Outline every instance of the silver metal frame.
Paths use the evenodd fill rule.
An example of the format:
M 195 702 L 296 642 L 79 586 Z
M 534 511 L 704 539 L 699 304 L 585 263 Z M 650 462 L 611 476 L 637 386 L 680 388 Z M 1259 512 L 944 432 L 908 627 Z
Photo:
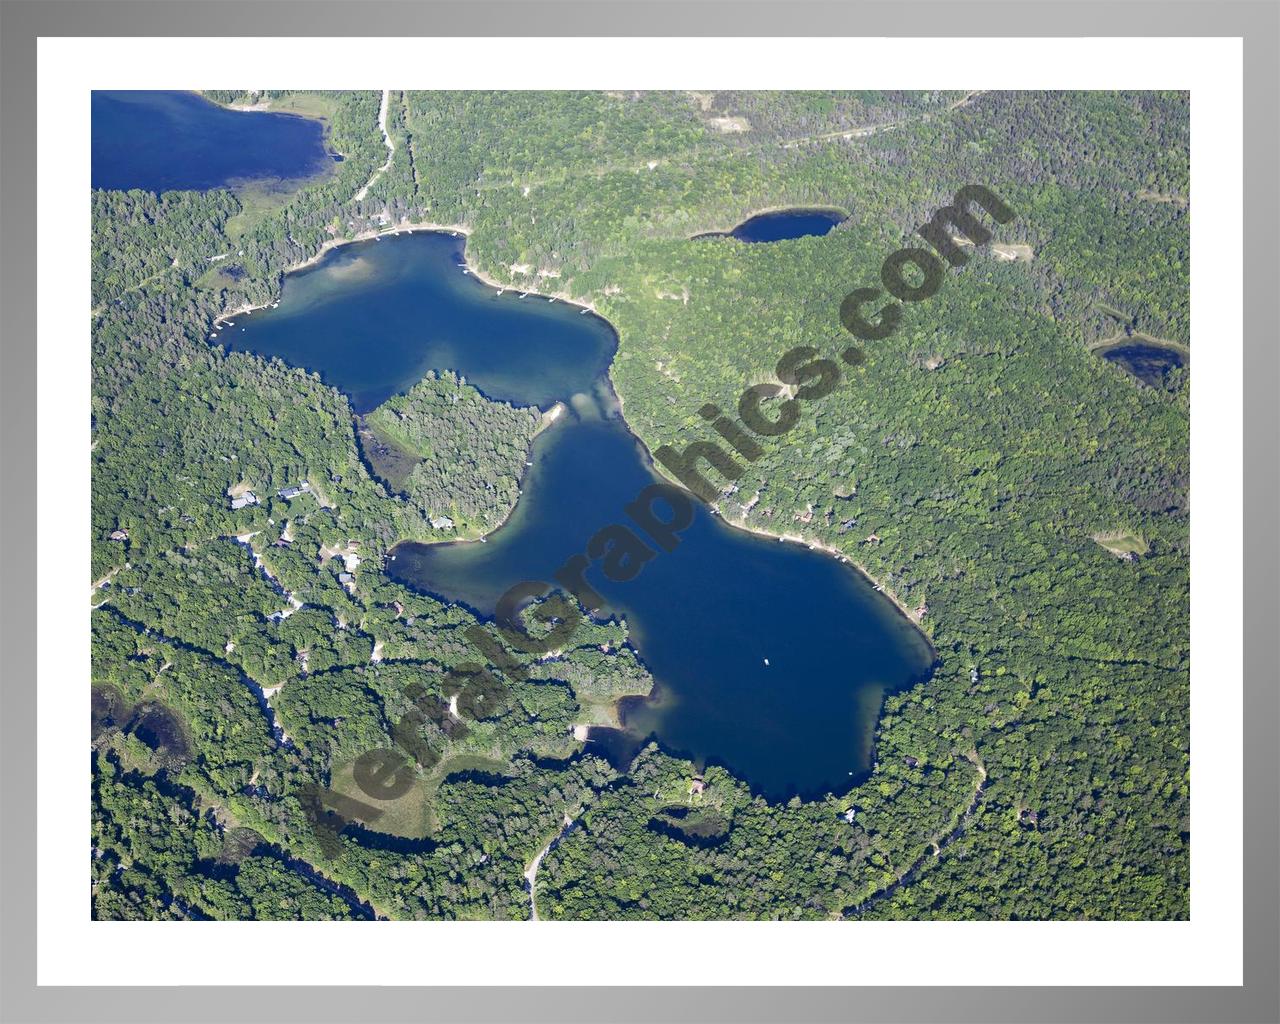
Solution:
M 0 445 L 4 535 L 35 538 L 35 339 L 36 39 L 41 36 L 472 36 L 914 36 L 1159 36 L 1224 36 L 1244 39 L 1245 123 L 1245 445 L 1244 952 L 1244 986 L 1236 988 L 899 987 L 727 988 L 407 988 L 207 987 L 179 989 L 160 996 L 142 987 L 36 987 L 35 982 L 35 638 L 35 544 L 14 544 L 6 553 L 0 600 L 4 681 L 0 691 L 0 797 L 3 802 L 0 956 L 0 1017 L 5 1020 L 190 1021 L 256 1020 L 321 1022 L 351 1020 L 746 1021 L 1270 1021 L 1280 1020 L 1280 917 L 1277 632 L 1280 610 L 1276 527 L 1280 390 L 1276 292 L 1280 215 L 1277 204 L 1277 98 L 1280 94 L 1280 9 L 1275 2 L 1024 0 L 1020 3 L 901 0 L 894 2 L 600 2 L 454 2 L 259 0 L 49 2 L 0 0 L 0 299 Z

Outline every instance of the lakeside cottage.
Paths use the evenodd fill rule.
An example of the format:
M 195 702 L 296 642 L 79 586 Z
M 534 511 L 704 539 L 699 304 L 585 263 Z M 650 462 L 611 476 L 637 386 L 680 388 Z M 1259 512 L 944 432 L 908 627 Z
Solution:
M 115 529 L 109 534 L 109 539 L 113 541 L 123 542 L 128 540 L 129 536 L 128 531 L 121 529 Z
M 430 522 L 433 529 L 451 529 L 455 526 L 453 521 L 450 517 L 444 516 L 439 517 L 431 517 Z
M 259 500 L 253 492 L 245 492 L 244 494 L 233 497 L 230 502 L 230 506 L 232 510 L 238 510 L 250 506 L 259 504 Z
M 310 490 L 310 484 L 306 481 L 302 481 L 299 485 L 287 487 L 280 490 L 277 493 L 280 498 L 287 500 L 291 500 Z

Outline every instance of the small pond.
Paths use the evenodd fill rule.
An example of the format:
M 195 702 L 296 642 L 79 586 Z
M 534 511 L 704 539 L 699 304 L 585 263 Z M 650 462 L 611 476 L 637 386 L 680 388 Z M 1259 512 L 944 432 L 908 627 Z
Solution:
M 846 214 L 830 209 L 788 209 L 764 213 L 750 218 L 727 232 L 713 232 L 697 235 L 694 239 L 730 238 L 749 243 L 765 243 L 827 234 L 846 219 Z

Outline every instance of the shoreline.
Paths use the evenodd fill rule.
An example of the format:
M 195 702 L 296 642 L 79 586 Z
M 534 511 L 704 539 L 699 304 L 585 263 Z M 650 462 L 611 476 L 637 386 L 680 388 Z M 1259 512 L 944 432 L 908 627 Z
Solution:
M 575 300 L 563 292 L 542 292 L 531 286 L 526 288 L 501 282 L 475 266 L 467 253 L 465 243 L 472 231 L 464 224 L 444 224 L 433 222 L 402 222 L 398 225 L 365 230 L 352 237 L 328 240 L 311 256 L 281 271 L 281 283 L 274 301 L 278 303 L 282 288 L 283 276 L 316 265 L 329 253 L 342 246 L 403 233 L 426 232 L 447 233 L 464 238 L 463 255 L 466 270 L 488 287 L 505 290 L 511 288 L 549 298 L 554 297 L 580 309 L 588 309 L 608 322 L 592 303 Z M 921 626 L 921 618 L 895 592 L 842 550 L 824 542 L 805 537 L 801 534 L 775 532 L 733 521 L 717 510 L 714 514 L 728 526 L 746 533 L 779 541 L 801 544 L 813 550 L 820 550 L 851 567 L 872 584 L 921 635 L 933 650 L 932 638 Z M 385 550 L 389 557 L 401 544 L 416 543 L 434 545 L 486 541 L 511 521 L 519 502 L 515 505 L 494 529 L 475 537 L 458 537 L 434 539 L 400 538 Z M 679 486 L 679 482 L 666 475 L 653 459 L 647 445 L 627 424 L 627 429 L 641 445 L 648 465 L 659 478 Z M 544 412 L 535 439 L 564 414 L 563 401 Z M 271 306 L 272 301 L 243 307 L 222 314 L 214 320 L 215 328 L 233 317 Z M 618 416 L 626 423 L 624 401 L 614 384 L 612 373 L 615 364 L 612 360 L 604 375 L 618 403 Z M 840 211 L 835 207 L 805 207 L 783 206 L 762 212 L 798 209 Z M 620 349 L 622 340 L 610 322 Z
M 891 589 L 846 552 L 830 544 L 809 538 L 798 533 L 788 534 L 771 531 L 731 519 L 718 509 L 714 509 L 714 515 L 729 527 L 756 536 L 773 540 L 802 544 L 811 549 L 825 552 L 853 569 L 871 583 L 876 592 L 887 598 L 924 638 L 930 649 L 936 654 L 931 635 L 921 627 L 921 618 Z M 606 372 L 609 385 L 618 403 L 618 414 L 641 447 L 647 467 L 662 481 L 683 488 L 683 484 L 668 473 L 653 457 L 648 445 L 630 426 L 625 417 L 624 399 L 615 386 L 612 376 L 615 363 L 611 362 Z
M 215 327 L 232 317 L 251 313 L 256 310 L 270 307 L 281 298 L 283 277 L 316 265 L 327 255 L 342 246 L 395 235 L 422 232 L 447 233 L 469 239 L 472 230 L 465 225 L 428 222 L 401 222 L 400 224 L 362 231 L 351 237 L 333 238 L 325 241 L 315 253 L 305 259 L 289 265 L 280 271 L 281 281 L 273 300 L 255 304 L 246 304 L 219 314 L 212 323 Z M 467 272 L 489 287 L 504 290 L 517 290 L 547 298 L 554 298 L 581 309 L 588 309 L 597 316 L 602 316 L 593 303 L 582 301 L 563 291 L 541 291 L 535 286 L 516 285 L 500 281 L 475 265 L 468 254 L 464 243 L 463 258 Z
M 208 96 L 204 90 L 192 90 L 193 93 L 205 101 L 221 109 L 241 113 L 270 113 L 288 117 L 296 117 L 319 123 L 322 131 L 322 142 L 327 153 L 336 154 L 345 159 L 349 155 L 340 151 L 333 145 L 331 120 L 327 115 L 311 113 L 294 110 L 282 110 L 272 105 L 271 99 L 261 100 L 254 104 L 235 104 L 223 103 Z
M 842 550 L 830 544 L 795 533 L 778 533 L 731 520 L 718 511 L 716 516 L 730 527 L 759 537 L 803 545 L 811 550 L 820 550 L 851 567 L 872 584 L 876 592 L 888 599 L 896 608 L 924 637 L 932 650 L 932 638 L 921 626 L 922 616 L 918 616 L 915 609 L 908 608 L 899 595 L 866 569 L 863 564 L 855 560 Z
M 523 484 L 529 466 L 525 465 L 517 481 L 518 493 L 516 502 L 499 523 L 487 532 L 475 536 L 421 539 L 417 538 L 400 538 L 386 548 L 386 557 L 391 555 L 403 544 L 440 545 L 459 543 L 476 543 L 482 540 L 486 541 L 509 523 L 515 512 L 520 498 L 523 494 Z M 525 455 L 532 455 L 533 444 L 539 436 L 554 425 L 568 409 L 564 401 L 557 401 L 550 409 L 542 412 L 540 421 L 530 441 L 530 447 Z
M 1104 355 L 1110 350 L 1132 344 L 1143 344 L 1176 352 L 1185 357 L 1191 357 L 1191 350 L 1189 346 L 1167 339 L 1159 338 L 1140 332 L 1129 334 L 1121 333 L 1108 338 L 1097 340 L 1086 345 L 1086 350 L 1095 353 Z

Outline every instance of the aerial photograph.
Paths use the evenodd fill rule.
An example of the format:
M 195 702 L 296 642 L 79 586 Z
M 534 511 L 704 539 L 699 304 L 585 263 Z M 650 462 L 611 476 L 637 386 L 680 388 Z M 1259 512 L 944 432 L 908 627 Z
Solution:
M 91 727 L 90 917 L 97 921 L 539 921 L 1188 920 L 1190 915 L 1190 101 L 1183 91 L 96 91 L 92 94 Z

